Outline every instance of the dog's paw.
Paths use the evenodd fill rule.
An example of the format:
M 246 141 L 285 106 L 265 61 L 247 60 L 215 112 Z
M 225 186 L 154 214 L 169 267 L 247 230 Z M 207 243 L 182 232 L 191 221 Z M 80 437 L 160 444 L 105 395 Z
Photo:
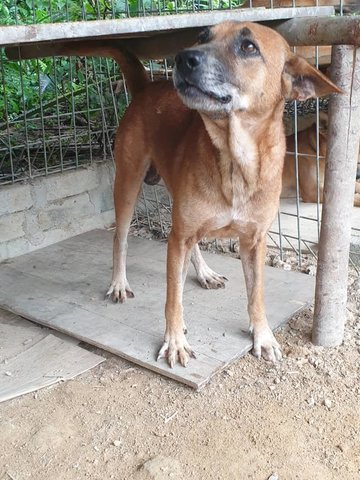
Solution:
M 279 345 L 275 338 L 274 334 L 268 326 L 266 326 L 259 329 L 254 328 L 252 332 L 253 336 L 253 349 L 252 351 L 253 355 L 259 359 L 262 357 L 266 360 L 273 362 L 280 361 L 282 357 L 281 350 Z
M 157 357 L 157 361 L 162 358 L 166 358 L 168 363 L 172 369 L 178 360 L 182 366 L 186 367 L 190 357 L 197 358 L 194 352 L 188 343 L 183 333 L 176 335 L 165 335 L 165 340 L 159 352 Z
M 123 303 L 125 302 L 127 298 L 134 298 L 134 294 L 130 287 L 128 281 L 127 283 L 127 280 L 123 282 L 112 282 L 105 296 L 106 299 L 111 299 L 116 303 Z
M 206 265 L 206 266 L 197 272 L 197 278 L 202 288 L 207 289 L 214 289 L 225 288 L 225 282 L 229 280 L 224 276 L 215 272 Z

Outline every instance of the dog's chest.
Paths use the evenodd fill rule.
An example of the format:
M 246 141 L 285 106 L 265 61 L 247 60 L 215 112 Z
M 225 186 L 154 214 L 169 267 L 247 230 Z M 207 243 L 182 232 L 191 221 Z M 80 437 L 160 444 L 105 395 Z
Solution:
M 227 139 L 227 145 L 223 145 L 223 149 L 218 152 L 219 162 L 219 167 L 221 179 L 221 188 L 224 196 L 236 214 L 243 209 L 243 204 L 248 202 L 249 198 L 256 189 L 259 178 L 260 159 L 259 155 L 259 151 L 254 141 L 247 132 L 238 128 L 237 132 L 232 132 Z
M 249 170 L 253 171 L 257 169 L 257 156 L 255 150 L 250 147 L 248 151 L 241 150 L 241 155 L 237 156 L 231 155 L 230 151 L 220 152 L 219 170 L 221 182 L 221 188 L 223 196 L 227 204 L 231 209 L 232 214 L 238 218 L 240 213 L 248 202 L 256 186 L 252 174 L 249 179 Z
M 242 164 L 229 158 L 223 163 L 229 165 L 227 174 L 223 174 L 221 179 L 222 183 L 221 187 L 224 201 L 219 206 L 212 220 L 210 228 L 212 232 L 216 232 L 216 236 L 227 236 L 239 235 L 252 232 L 254 235 L 265 230 L 269 227 L 268 223 L 273 214 L 272 202 L 268 202 L 266 192 L 261 188 L 257 174 L 255 179 L 246 175 L 244 163 L 248 161 L 249 168 L 255 171 L 257 163 L 256 153 L 251 149 L 242 156 Z
M 255 235 L 258 230 L 262 230 L 268 226 L 265 220 L 268 215 L 264 215 L 263 209 L 258 206 L 257 201 L 253 201 L 246 187 L 246 183 L 242 180 L 237 179 L 232 186 L 231 193 L 228 198 L 226 204 L 225 201 L 221 207 L 216 209 L 216 213 L 208 223 L 208 228 L 211 232 L 210 236 L 236 236 L 251 232 Z
M 244 126 L 242 119 L 234 115 L 229 118 L 229 124 L 225 134 L 211 124 L 206 125 L 213 144 L 217 148 L 216 161 L 216 175 L 218 180 L 214 186 L 219 192 L 216 205 L 209 203 L 208 208 L 214 215 L 206 220 L 204 231 L 207 226 L 211 236 L 230 236 L 246 234 L 252 236 L 256 236 L 267 230 L 276 211 L 276 200 L 273 194 L 269 195 L 269 191 L 273 189 L 273 171 L 267 171 L 271 154 L 265 149 L 261 147 L 261 142 L 252 134 L 252 130 L 248 125 Z

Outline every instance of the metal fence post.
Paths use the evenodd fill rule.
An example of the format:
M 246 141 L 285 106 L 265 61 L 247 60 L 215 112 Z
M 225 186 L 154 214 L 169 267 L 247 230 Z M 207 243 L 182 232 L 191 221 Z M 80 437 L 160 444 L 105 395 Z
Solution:
M 342 45 L 332 47 L 331 79 L 344 91 L 344 95 L 335 95 L 331 98 L 329 108 L 329 124 L 324 189 L 324 199 L 319 247 L 318 266 L 315 297 L 315 306 L 312 339 L 314 345 L 335 346 L 342 343 L 346 313 L 348 265 L 351 229 L 351 217 L 354 193 L 354 185 L 359 147 L 360 125 L 360 48 Z

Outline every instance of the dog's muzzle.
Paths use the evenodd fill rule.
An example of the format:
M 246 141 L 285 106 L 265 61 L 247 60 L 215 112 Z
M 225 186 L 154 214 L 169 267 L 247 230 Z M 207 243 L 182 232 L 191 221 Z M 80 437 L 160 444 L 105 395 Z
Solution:
M 176 55 L 175 59 L 176 69 L 174 79 L 174 85 L 181 95 L 192 95 L 199 93 L 211 98 L 223 104 L 228 104 L 231 100 L 231 95 L 226 95 L 222 96 L 214 92 L 211 88 L 203 84 L 204 68 L 206 68 L 207 58 L 207 53 L 203 51 L 194 49 L 186 49 Z
M 199 50 L 191 49 L 183 50 L 183 51 L 176 55 L 175 60 L 176 66 L 179 71 L 185 76 L 189 75 L 193 75 L 193 74 L 198 72 L 200 66 L 204 63 L 206 54 Z

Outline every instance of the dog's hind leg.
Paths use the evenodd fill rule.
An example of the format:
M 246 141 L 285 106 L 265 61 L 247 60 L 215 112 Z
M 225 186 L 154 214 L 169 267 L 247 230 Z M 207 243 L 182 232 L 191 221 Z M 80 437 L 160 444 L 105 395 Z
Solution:
M 206 289 L 215 289 L 224 288 L 227 280 L 225 276 L 219 274 L 212 270 L 206 263 L 203 257 L 199 248 L 198 244 L 196 244 L 193 249 L 191 255 L 191 261 L 195 269 L 197 276 L 197 278 L 201 286 Z
M 126 299 L 135 297 L 127 279 L 126 272 L 127 238 L 129 229 L 136 203 L 145 174 L 150 163 L 146 159 L 142 152 L 132 146 L 131 150 L 126 148 L 126 138 L 120 135 L 118 135 L 115 145 L 116 173 L 114 187 L 114 197 L 116 224 L 113 242 L 113 271 L 111 285 L 107 292 L 106 296 L 111 298 L 116 302 L 124 303 Z
M 250 319 L 250 330 L 253 336 L 254 343 L 253 348 L 253 354 L 259 359 L 262 355 L 266 360 L 275 361 L 281 359 L 281 350 L 268 324 L 265 312 L 264 295 L 264 270 L 266 246 L 264 237 L 254 242 L 254 239 L 245 240 L 241 238 L 239 242 L 240 248 L 240 254 L 243 268 L 247 291 L 248 301 L 248 311 Z

